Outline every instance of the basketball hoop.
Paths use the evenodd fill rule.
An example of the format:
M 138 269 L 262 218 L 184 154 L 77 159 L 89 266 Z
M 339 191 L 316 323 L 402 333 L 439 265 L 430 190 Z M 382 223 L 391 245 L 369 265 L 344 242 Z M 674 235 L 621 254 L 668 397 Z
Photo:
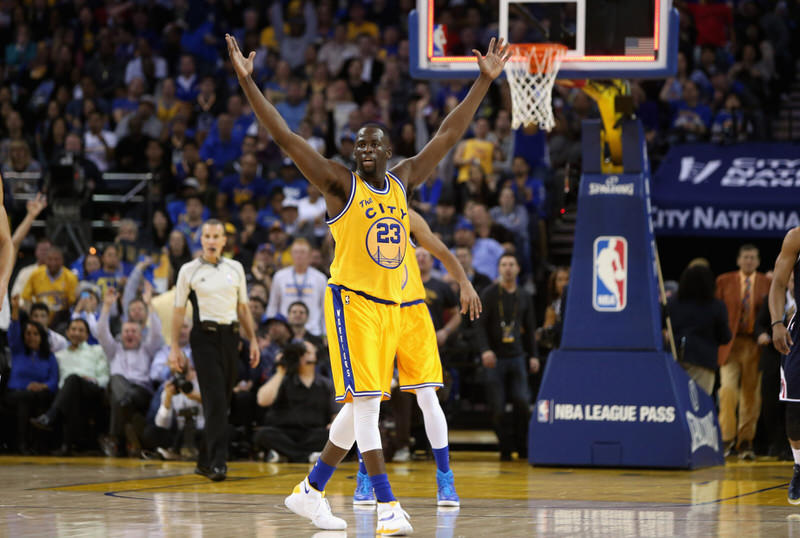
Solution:
M 511 44 L 512 57 L 508 61 L 504 69 L 508 79 L 512 98 L 512 129 L 535 124 L 548 132 L 555 126 L 551 101 L 552 89 L 563 58 L 568 50 L 566 46 L 555 43 L 540 43 L 536 44 Z

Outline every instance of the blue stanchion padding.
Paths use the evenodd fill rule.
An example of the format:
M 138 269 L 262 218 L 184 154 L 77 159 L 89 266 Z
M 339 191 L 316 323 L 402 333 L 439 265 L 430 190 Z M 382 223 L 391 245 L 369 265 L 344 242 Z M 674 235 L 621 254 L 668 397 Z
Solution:
M 630 173 L 615 175 L 583 174 L 579 192 L 577 221 L 561 346 L 549 355 L 529 431 L 529 461 L 541 465 L 564 465 L 693 468 L 723 463 L 721 441 L 713 402 L 686 374 L 669 353 L 664 352 L 654 238 L 650 215 L 649 168 L 641 123 L 633 120 L 623 125 L 623 168 Z M 600 143 L 599 137 L 583 137 L 584 155 L 601 154 L 591 145 Z
M 695 468 L 723 464 L 722 445 L 713 401 L 666 352 L 609 352 L 556 350 L 550 356 L 529 428 L 529 462 L 538 465 L 685 468 Z
M 647 203 L 648 193 L 647 175 L 641 174 L 628 174 L 612 175 L 583 175 L 579 193 L 578 212 L 564 327 L 561 348 L 569 349 L 662 350 L 662 340 L 657 275 L 654 263 L 654 245 Z

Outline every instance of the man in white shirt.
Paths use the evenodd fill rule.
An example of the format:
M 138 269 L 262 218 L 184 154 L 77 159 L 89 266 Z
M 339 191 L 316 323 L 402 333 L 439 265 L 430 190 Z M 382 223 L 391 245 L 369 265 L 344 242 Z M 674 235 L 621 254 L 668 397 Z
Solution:
M 291 247 L 293 266 L 283 268 L 275 273 L 265 316 L 270 319 L 279 313 L 287 318 L 290 305 L 297 301 L 302 301 L 309 309 L 309 318 L 305 328 L 312 334 L 318 336 L 324 333 L 323 301 L 327 279 L 324 274 L 310 266 L 311 256 L 311 247 L 306 239 L 300 238 L 294 241 Z
M 149 42 L 144 38 L 140 38 L 137 43 L 136 57 L 129 61 L 126 66 L 125 75 L 125 84 L 128 85 L 135 78 L 148 79 L 147 75 L 151 75 L 156 79 L 161 80 L 167 77 L 168 73 L 168 66 L 166 60 L 162 57 L 153 54 Z M 145 74 L 145 68 L 146 64 L 152 64 L 152 72 Z
M 95 164 L 101 173 L 106 172 L 109 168 L 113 160 L 114 150 L 117 144 L 117 137 L 110 131 L 103 129 L 104 116 L 98 111 L 94 111 L 89 115 L 88 124 L 89 129 L 84 134 L 84 155 Z

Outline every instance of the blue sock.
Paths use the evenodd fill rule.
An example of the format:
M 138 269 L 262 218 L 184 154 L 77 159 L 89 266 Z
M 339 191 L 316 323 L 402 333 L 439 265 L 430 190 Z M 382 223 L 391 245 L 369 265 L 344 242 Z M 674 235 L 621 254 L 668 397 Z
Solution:
M 335 471 L 335 467 L 330 466 L 323 462 L 321 458 L 319 458 L 308 476 L 308 480 L 311 486 L 321 492 L 324 490 L 334 471 Z
M 367 470 L 362 457 L 361 453 L 357 449 L 357 453 L 359 464 L 359 473 L 366 474 L 368 474 Z
M 377 501 L 382 503 L 396 501 L 391 489 L 387 474 L 385 473 L 370 477 Z
M 444 447 L 439 449 L 432 449 L 433 454 L 435 459 L 438 470 L 443 473 L 447 473 L 450 469 L 449 462 L 449 446 Z

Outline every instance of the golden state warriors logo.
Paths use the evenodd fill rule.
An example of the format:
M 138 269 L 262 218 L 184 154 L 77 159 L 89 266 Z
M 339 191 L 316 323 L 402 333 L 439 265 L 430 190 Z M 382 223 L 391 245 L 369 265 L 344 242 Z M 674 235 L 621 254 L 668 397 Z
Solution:
M 396 269 L 402 264 L 406 251 L 408 240 L 406 231 L 401 221 L 392 217 L 382 217 L 373 223 L 366 234 L 366 248 L 373 261 L 383 268 L 390 269 Z

